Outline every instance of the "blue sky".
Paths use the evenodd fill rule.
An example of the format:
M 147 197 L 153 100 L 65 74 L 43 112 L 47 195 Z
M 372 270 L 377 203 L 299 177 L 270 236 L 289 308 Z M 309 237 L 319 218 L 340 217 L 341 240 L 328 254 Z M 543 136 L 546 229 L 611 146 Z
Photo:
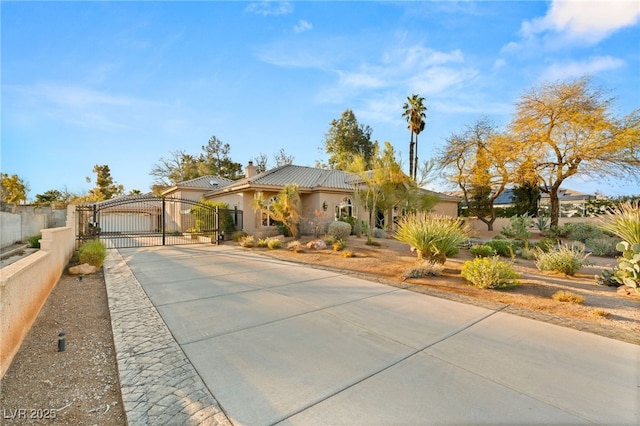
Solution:
M 243 164 L 263 152 L 271 159 L 281 148 L 294 157 L 294 164 L 313 166 L 317 160 L 326 161 L 322 143 L 331 121 L 351 108 L 360 122 L 373 128 L 372 139 L 391 142 L 407 163 L 409 134 L 401 114 L 406 97 L 416 92 L 426 99 L 428 125 L 420 137 L 420 159 L 428 159 L 443 147 L 445 138 L 485 115 L 503 127 L 509 122 L 519 95 L 541 82 L 575 78 L 588 74 L 614 96 L 620 116 L 640 107 L 640 2 L 611 1 L 429 2 L 1 2 L 2 141 L 1 172 L 18 175 L 30 185 L 29 199 L 52 188 L 82 194 L 94 185 L 85 181 L 95 164 L 109 164 L 113 178 L 128 190 L 148 191 L 154 179 L 148 173 L 160 159 L 179 149 L 197 156 L 212 135 L 230 145 L 232 159 Z M 611 195 L 640 193 L 636 184 L 573 179 L 563 186 L 588 192 L 598 190 Z M 431 189 L 447 189 L 434 182 Z

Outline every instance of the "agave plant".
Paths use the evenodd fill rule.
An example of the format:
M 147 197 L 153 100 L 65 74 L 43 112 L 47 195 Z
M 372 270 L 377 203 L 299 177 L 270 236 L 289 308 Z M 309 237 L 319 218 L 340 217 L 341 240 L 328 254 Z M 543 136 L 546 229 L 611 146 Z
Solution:
M 469 240 L 472 232 L 469 226 L 460 219 L 439 215 L 433 215 L 426 213 L 417 213 L 404 216 L 399 220 L 395 238 L 415 248 L 419 260 L 425 259 L 443 264 L 447 257 L 457 252 L 459 246 Z

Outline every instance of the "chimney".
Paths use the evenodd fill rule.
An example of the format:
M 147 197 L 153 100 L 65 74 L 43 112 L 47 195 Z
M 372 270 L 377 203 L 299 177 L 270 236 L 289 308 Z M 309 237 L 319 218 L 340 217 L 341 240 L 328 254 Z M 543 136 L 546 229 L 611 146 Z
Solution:
M 250 178 L 256 175 L 257 175 L 257 166 L 255 166 L 253 165 L 253 161 L 249 161 L 247 166 L 246 167 L 246 178 Z

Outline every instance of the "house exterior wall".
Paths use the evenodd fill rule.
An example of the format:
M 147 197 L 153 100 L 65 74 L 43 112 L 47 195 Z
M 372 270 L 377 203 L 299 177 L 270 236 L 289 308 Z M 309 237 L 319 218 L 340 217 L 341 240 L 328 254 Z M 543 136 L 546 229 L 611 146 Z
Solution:
M 433 207 L 432 212 L 434 213 L 454 217 L 458 217 L 458 202 L 450 201 L 440 201 Z

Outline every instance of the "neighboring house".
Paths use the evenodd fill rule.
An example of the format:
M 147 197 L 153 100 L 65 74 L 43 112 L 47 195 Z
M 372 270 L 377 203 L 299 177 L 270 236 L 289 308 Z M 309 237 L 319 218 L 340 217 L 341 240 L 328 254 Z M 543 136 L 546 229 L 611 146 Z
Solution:
M 558 194 L 560 205 L 560 213 L 561 217 L 580 217 L 585 215 L 586 209 L 586 205 L 589 200 L 595 200 L 597 197 L 591 194 L 587 194 L 566 188 L 560 188 Z M 513 206 L 513 192 L 510 187 L 500 194 L 494 202 L 494 207 L 499 207 L 504 208 Z M 541 193 L 541 198 L 539 202 L 539 210 L 544 211 L 550 210 L 550 198 L 548 193 Z
M 203 198 L 210 201 L 226 203 L 230 209 L 243 210 L 243 231 L 250 233 L 258 233 L 270 229 L 272 224 L 269 218 L 253 207 L 253 201 L 257 193 L 262 192 L 265 200 L 275 197 L 287 184 L 297 184 L 300 192 L 302 212 L 301 233 L 311 234 L 326 223 L 336 220 L 341 216 L 352 216 L 362 220 L 368 220 L 369 214 L 359 203 L 355 193 L 357 184 L 360 180 L 356 175 L 342 171 L 291 165 L 284 165 L 258 174 L 256 165 L 249 161 L 245 177 L 237 181 L 230 181 L 223 178 L 207 176 L 181 183 L 165 191 L 162 195 L 176 197 L 183 197 L 187 194 L 194 199 Z M 458 198 L 430 191 L 422 190 L 427 194 L 436 195 L 440 200 L 433 210 L 438 213 L 457 217 Z M 212 189 L 211 180 L 219 184 Z
M 234 181 L 223 177 L 217 176 L 207 175 L 179 183 L 161 192 L 163 196 L 179 198 L 198 201 L 207 193 L 213 190 L 219 189 L 234 183 Z

